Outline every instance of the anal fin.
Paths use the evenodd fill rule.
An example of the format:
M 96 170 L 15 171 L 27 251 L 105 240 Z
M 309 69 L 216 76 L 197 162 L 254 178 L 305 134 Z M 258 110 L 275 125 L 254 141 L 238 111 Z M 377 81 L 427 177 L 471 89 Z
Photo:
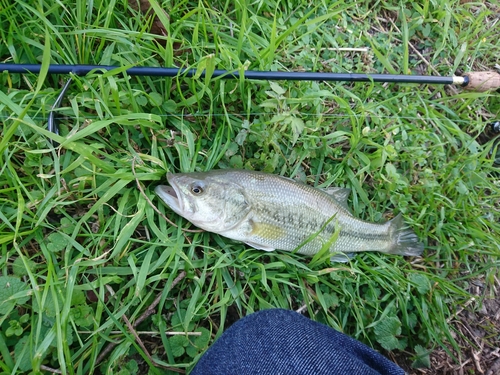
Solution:
M 354 253 L 346 253 L 340 252 L 333 255 L 331 256 L 330 260 L 333 262 L 345 263 L 352 259 L 354 257 Z

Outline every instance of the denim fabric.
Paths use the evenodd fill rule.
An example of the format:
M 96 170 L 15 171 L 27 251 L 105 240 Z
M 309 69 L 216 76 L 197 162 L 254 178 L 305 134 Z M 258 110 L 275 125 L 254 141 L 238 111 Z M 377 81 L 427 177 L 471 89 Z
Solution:
M 190 375 L 224 375 L 228 374 L 241 375 L 271 374 L 276 375 L 296 375 L 351 374 L 376 375 L 380 374 L 397 375 L 404 375 L 404 371 L 395 364 L 377 352 L 356 340 L 320 323 L 315 322 L 292 311 L 276 309 L 262 311 L 246 316 L 231 326 L 207 351 L 201 358 Z

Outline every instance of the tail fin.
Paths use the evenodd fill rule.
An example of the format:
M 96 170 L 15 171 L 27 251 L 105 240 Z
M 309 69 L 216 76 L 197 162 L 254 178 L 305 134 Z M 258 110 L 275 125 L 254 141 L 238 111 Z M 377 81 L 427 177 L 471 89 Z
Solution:
M 417 256 L 421 255 L 424 249 L 424 245 L 413 231 L 413 230 L 407 228 L 404 222 L 401 214 L 399 214 L 389 222 L 390 224 L 393 241 L 393 245 L 389 253 L 410 256 Z

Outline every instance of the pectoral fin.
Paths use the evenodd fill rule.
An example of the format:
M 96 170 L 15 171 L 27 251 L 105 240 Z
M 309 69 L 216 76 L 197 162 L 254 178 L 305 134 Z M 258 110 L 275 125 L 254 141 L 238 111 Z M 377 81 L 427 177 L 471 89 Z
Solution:
M 257 249 L 266 251 L 270 252 L 275 250 L 275 248 L 268 246 L 266 246 L 262 244 L 258 244 L 250 241 L 246 241 L 245 243 L 250 246 Z
M 282 228 L 276 225 L 268 223 L 262 222 L 258 222 L 251 219 L 249 222 L 251 229 L 250 235 L 260 237 L 264 239 L 271 240 L 278 240 L 286 235 L 286 231 Z
M 254 248 L 266 251 L 273 251 L 276 247 L 268 244 L 269 240 L 278 240 L 286 235 L 286 231 L 282 228 L 273 224 L 263 222 L 259 222 L 252 219 L 250 219 L 249 222 L 251 230 L 248 234 L 251 240 L 244 242 Z M 259 241 L 260 238 L 263 241 Z

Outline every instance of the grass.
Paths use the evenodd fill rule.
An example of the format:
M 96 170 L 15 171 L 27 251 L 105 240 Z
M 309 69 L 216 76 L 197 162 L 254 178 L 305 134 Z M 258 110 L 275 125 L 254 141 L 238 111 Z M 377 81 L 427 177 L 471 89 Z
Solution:
M 62 135 L 57 136 L 46 131 L 47 116 L 67 76 L 0 74 L 0 287 L 0 373 L 59 371 L 70 374 L 104 373 L 108 374 L 165 373 L 188 369 L 234 319 L 257 310 L 275 307 L 297 309 L 386 353 L 390 350 L 418 366 L 426 363 L 430 351 L 441 346 L 454 356 L 462 350 L 449 321 L 461 306 L 479 310 L 482 300 L 471 301 L 470 282 L 493 283 L 499 266 L 500 243 L 498 167 L 489 155 L 496 152 L 494 140 L 481 136 L 489 121 L 500 118 L 500 100 L 497 93 L 476 93 L 436 86 L 354 83 L 234 81 L 208 77 L 203 79 L 130 77 L 114 71 L 75 78 L 60 111 Z M 188 67 L 203 70 L 299 70 L 451 75 L 456 72 L 493 68 L 500 50 L 494 19 L 499 3 L 421 2 L 402 6 L 397 2 L 257 2 L 151 2 L 167 33 L 162 38 L 149 33 L 149 24 L 124 1 L 77 2 L 0 2 L 0 57 L 2 62 L 57 64 L 99 64 Z M 167 172 L 205 170 L 234 167 L 265 171 L 297 178 L 315 186 L 343 186 L 353 189 L 350 204 L 357 217 L 380 222 L 399 212 L 427 245 L 422 260 L 366 253 L 343 265 L 283 252 L 266 253 L 209 233 L 184 232 L 191 225 L 168 210 L 152 192 Z M 151 202 L 179 226 L 169 225 L 151 206 Z M 339 47 L 370 48 L 367 53 L 338 51 Z M 61 144 L 52 148 L 50 138 Z

